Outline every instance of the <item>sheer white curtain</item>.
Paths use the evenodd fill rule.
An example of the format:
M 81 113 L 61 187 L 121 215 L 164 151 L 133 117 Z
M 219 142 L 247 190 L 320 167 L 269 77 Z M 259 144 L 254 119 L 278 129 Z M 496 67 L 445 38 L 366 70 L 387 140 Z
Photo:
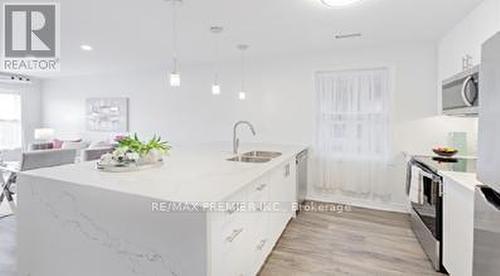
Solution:
M 19 93 L 15 93 L 11 91 L 5 90 L 0 90 L 0 150 L 21 148 L 22 144 L 21 107 L 21 97 Z
M 321 192 L 337 194 L 342 196 L 369 199 L 379 197 L 386 200 L 390 200 L 390 194 L 384 187 L 388 178 L 386 171 L 389 154 L 389 112 L 390 104 L 389 71 L 383 68 L 366 70 L 325 72 L 317 73 L 316 77 L 317 115 L 316 138 L 314 150 L 316 158 L 317 181 L 315 181 L 315 188 Z

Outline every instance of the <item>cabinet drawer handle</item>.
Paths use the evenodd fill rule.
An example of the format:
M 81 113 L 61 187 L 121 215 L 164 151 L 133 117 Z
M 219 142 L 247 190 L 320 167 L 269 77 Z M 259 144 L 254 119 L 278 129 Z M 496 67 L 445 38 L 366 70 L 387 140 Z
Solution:
M 284 177 L 288 177 L 290 174 L 290 164 L 287 164 L 285 167 Z
M 260 251 L 261 250 L 262 250 L 267 242 L 267 239 L 262 239 L 264 240 L 261 240 L 259 244 L 258 244 L 256 249 Z
M 267 184 L 263 184 L 256 188 L 257 191 L 261 191 L 265 189 L 267 186 Z
M 232 234 L 226 238 L 226 241 L 231 243 L 232 242 L 242 233 L 244 229 L 242 228 L 238 229 L 233 230 Z

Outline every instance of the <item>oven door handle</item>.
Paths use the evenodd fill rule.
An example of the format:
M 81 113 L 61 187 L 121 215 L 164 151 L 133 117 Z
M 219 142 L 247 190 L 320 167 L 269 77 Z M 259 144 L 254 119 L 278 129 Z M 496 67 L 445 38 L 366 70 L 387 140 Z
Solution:
M 431 179 L 434 181 L 436 177 L 436 176 L 431 173 L 430 173 L 416 162 L 412 160 L 408 162 L 407 167 L 407 173 L 406 188 L 406 192 L 408 196 L 410 193 L 411 188 L 412 184 L 412 168 L 414 165 L 417 169 L 418 176 L 419 178 L 423 176 Z
M 432 174 L 427 172 L 420 168 L 419 169 L 419 175 L 425 177 L 426 177 L 433 180 L 435 179 L 435 175 Z

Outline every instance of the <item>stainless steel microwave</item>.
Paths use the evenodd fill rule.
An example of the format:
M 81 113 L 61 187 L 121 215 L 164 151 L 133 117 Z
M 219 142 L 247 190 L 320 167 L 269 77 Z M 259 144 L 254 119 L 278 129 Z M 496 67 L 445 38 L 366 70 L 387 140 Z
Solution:
M 475 66 L 469 70 L 463 72 L 443 81 L 442 88 L 442 110 L 444 115 L 461 116 L 477 116 L 479 111 L 479 70 L 479 66 Z

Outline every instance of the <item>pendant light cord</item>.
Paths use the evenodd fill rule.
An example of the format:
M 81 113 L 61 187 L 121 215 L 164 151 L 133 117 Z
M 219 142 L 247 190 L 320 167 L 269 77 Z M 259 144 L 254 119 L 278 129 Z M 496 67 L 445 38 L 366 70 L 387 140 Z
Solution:
M 245 49 L 242 49 L 241 52 L 241 76 L 242 74 L 241 83 L 241 91 L 244 92 L 245 90 L 245 54 Z
M 218 85 L 218 40 L 217 33 L 215 33 L 214 36 L 214 74 L 214 84 L 217 85 Z
M 177 34 L 176 15 L 177 17 L 176 9 L 176 5 L 178 0 L 171 0 L 172 2 L 172 32 L 173 52 L 173 72 L 176 73 L 177 73 Z

